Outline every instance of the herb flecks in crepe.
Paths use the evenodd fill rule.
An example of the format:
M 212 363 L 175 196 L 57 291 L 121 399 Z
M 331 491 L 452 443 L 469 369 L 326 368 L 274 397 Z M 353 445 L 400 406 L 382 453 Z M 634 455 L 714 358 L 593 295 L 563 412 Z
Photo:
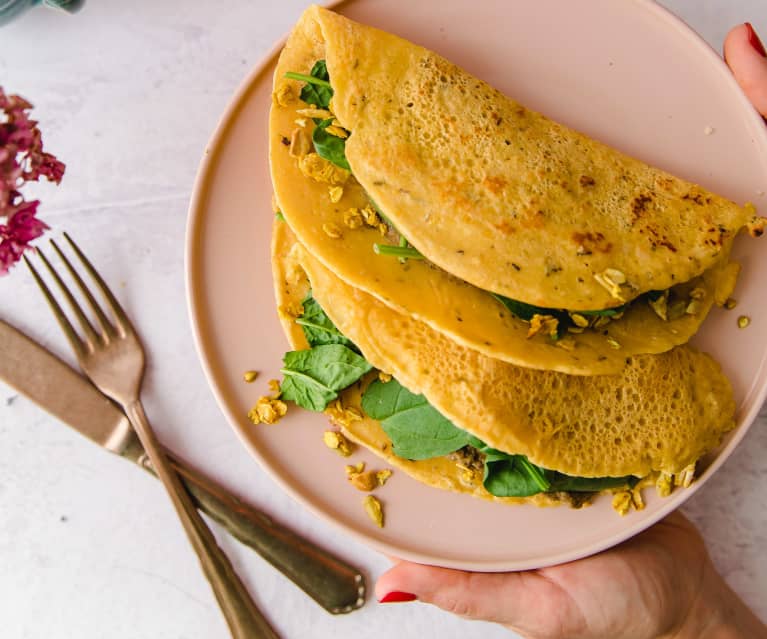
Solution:
M 399 39 L 359 25 L 314 7 L 304 14 L 281 55 L 275 75 L 275 99 L 270 118 L 270 159 L 274 186 L 283 214 L 298 238 L 323 264 L 348 283 L 371 294 L 395 310 L 412 315 L 453 340 L 486 355 L 522 366 L 581 375 L 618 373 L 625 365 L 626 358 L 638 354 L 663 352 L 687 341 L 697 330 L 715 301 L 714 291 L 735 283 L 727 261 L 731 240 L 729 232 L 721 235 L 722 245 L 715 248 L 719 258 L 708 267 L 693 254 L 703 274 L 673 287 L 669 297 L 679 300 L 669 316 L 647 303 L 634 302 L 620 318 L 612 310 L 642 293 L 629 272 L 599 261 L 605 237 L 581 227 L 572 232 L 577 239 L 574 261 L 592 264 L 595 278 L 588 286 L 603 290 L 602 304 L 580 305 L 573 297 L 582 282 L 575 281 L 571 290 L 558 289 L 568 302 L 559 306 L 547 287 L 561 276 L 562 263 L 549 259 L 533 299 L 524 295 L 513 297 L 502 287 L 472 285 L 450 273 L 450 268 L 423 247 L 423 231 L 437 228 L 438 219 L 419 202 L 411 203 L 403 185 L 402 207 L 394 207 L 384 192 L 391 191 L 399 176 L 370 177 L 368 162 L 399 162 L 397 172 L 411 173 L 410 164 L 394 152 L 387 158 L 376 157 L 386 145 L 406 140 L 400 126 L 423 104 L 403 105 L 402 114 L 385 112 L 376 122 L 379 134 L 389 130 L 394 140 L 367 147 L 368 158 L 363 157 L 359 139 L 372 140 L 371 123 L 360 114 L 367 109 L 380 114 L 379 106 L 372 103 L 375 93 L 358 93 L 359 73 L 346 68 L 346 62 L 363 68 L 385 50 L 388 57 L 406 63 L 412 55 L 434 56 Z M 302 73 L 301 78 L 320 73 L 318 60 L 327 60 L 328 108 L 349 136 L 339 140 L 354 176 L 314 151 L 304 158 L 292 157 L 283 142 L 304 118 L 298 113 L 311 105 L 297 96 L 325 103 L 304 93 L 312 86 L 303 79 L 285 79 L 286 72 Z M 537 330 L 493 296 L 495 292 L 517 305 L 535 305 L 571 315 L 588 316 L 585 323 L 579 318 L 557 322 L 556 330 Z M 374 199 L 390 229 L 382 240 L 381 229 L 366 226 L 345 228 L 347 212 L 367 208 Z M 560 240 L 566 225 L 546 225 L 538 230 L 539 245 L 529 250 L 542 255 Z M 482 242 L 469 230 L 454 251 L 456 260 L 472 260 Z M 531 276 L 529 263 L 511 257 L 504 262 L 506 277 L 522 281 Z M 448 223 L 438 223 L 447 236 L 461 230 L 464 220 L 458 214 Z M 705 295 L 693 304 L 689 292 L 701 288 Z M 346 48 L 351 43 L 361 47 L 352 60 Z M 291 103 L 278 99 L 286 90 L 296 97 Z M 594 189 L 598 185 L 578 180 L 578 189 Z M 488 227 L 490 236 L 504 238 L 499 229 Z M 654 281 L 649 290 L 662 288 L 660 281 Z M 608 292 L 617 285 L 619 298 Z M 419 220 L 402 223 L 402 216 Z M 592 315 L 605 310 L 605 319 Z M 396 90 L 391 100 L 402 99 Z M 309 119 L 307 129 L 317 130 Z M 698 206 L 684 199 L 684 206 Z M 683 281 L 673 273 L 672 281 Z
M 362 408 L 368 416 L 381 422 L 382 427 L 391 440 L 394 453 L 401 458 L 413 460 L 423 460 L 451 454 L 469 445 L 481 454 L 483 466 L 483 487 L 492 495 L 499 497 L 528 497 L 539 493 L 556 492 L 597 492 L 608 489 L 634 486 L 638 479 L 634 477 L 614 477 L 586 478 L 574 477 L 542 468 L 531 463 L 525 456 L 509 454 L 489 447 L 479 439 L 458 428 L 431 406 L 423 395 L 415 395 L 393 379 L 389 382 L 373 381 L 362 394 Z
M 476 412 L 473 405 L 463 407 L 474 434 L 458 428 L 423 397 L 405 389 L 388 375 L 380 375 L 382 382 L 370 381 L 370 375 L 341 393 L 340 398 L 346 410 L 354 413 L 355 419 L 337 423 L 348 438 L 364 446 L 420 481 L 440 488 L 505 502 L 547 505 L 566 503 L 579 508 L 597 491 L 616 491 L 625 486 L 629 502 L 641 503 L 632 473 L 596 473 L 561 473 L 550 470 L 558 465 L 535 462 L 521 450 L 494 442 L 492 448 L 476 429 L 477 424 L 485 424 L 486 417 Z M 678 387 L 666 383 L 666 395 L 654 395 L 665 406 L 658 411 L 641 403 L 653 395 L 632 383 L 633 376 L 618 378 L 570 378 L 579 388 L 565 390 L 565 400 L 554 402 L 586 415 L 604 399 L 617 407 L 612 426 L 620 429 L 612 432 L 609 424 L 602 424 L 605 414 L 597 414 L 592 422 L 602 430 L 589 434 L 589 423 L 583 422 L 583 436 L 595 441 L 604 436 L 625 436 L 628 449 L 632 446 L 630 439 L 646 437 L 648 431 L 639 426 L 645 419 L 655 420 L 658 427 L 667 427 L 667 418 L 679 420 L 679 415 L 669 417 L 669 410 L 684 414 L 691 410 L 686 404 L 690 385 L 697 390 L 693 415 L 701 414 L 706 423 L 682 422 L 684 426 L 699 429 L 679 435 L 697 441 L 700 436 L 712 446 L 730 425 L 733 405 L 726 380 L 708 357 L 682 347 L 680 357 L 661 356 L 641 359 L 659 361 L 656 367 L 641 364 L 633 371 L 662 380 L 664 376 L 674 377 Z M 335 278 L 326 280 L 322 275 L 314 279 L 315 291 L 349 337 L 360 336 L 359 348 L 379 363 L 389 357 L 374 346 L 380 341 L 399 352 L 400 365 L 410 357 L 403 344 L 413 345 L 412 321 L 388 323 L 394 315 L 374 299 L 349 288 Z M 299 262 L 305 257 L 288 226 L 275 223 L 272 254 L 278 304 L 284 306 L 302 301 L 325 317 L 312 322 L 343 334 L 313 296 L 306 297 L 311 284 Z M 459 361 L 472 377 L 482 368 L 461 349 L 445 354 L 447 367 L 429 365 L 448 389 L 460 387 L 451 376 Z M 283 316 L 283 327 L 295 349 L 308 348 L 306 328 Z M 675 475 L 690 477 L 694 462 L 675 472 L 652 473 L 641 484 L 654 481 L 656 474 L 668 495 L 676 481 Z M 509 407 L 509 418 L 501 427 L 516 429 L 517 405 L 529 384 L 521 384 Z M 605 452 L 598 445 L 593 453 L 581 448 L 583 468 L 596 468 Z M 554 378 L 566 381 L 566 375 L 528 371 L 510 383 L 523 382 L 527 373 L 543 381 Z M 385 313 L 361 322 L 367 304 Z M 637 406 L 633 423 L 622 419 L 620 411 Z M 561 451 L 570 424 L 560 425 L 561 439 L 555 446 Z M 374 390 L 365 400 L 362 393 L 378 387 L 388 390 L 388 398 Z M 363 414 L 366 410 L 388 422 L 386 431 L 382 423 Z M 693 375 L 690 367 L 703 363 L 700 377 Z M 424 369 L 424 359 L 416 358 L 416 367 Z M 643 395 L 637 400 L 630 398 L 635 389 Z M 527 493 L 541 489 L 528 497 L 506 496 Z M 333 420 L 338 420 L 337 410 L 327 411 Z M 543 428 L 551 434 L 556 429 L 553 423 Z M 664 456 L 651 449 L 657 463 Z M 540 404 L 547 400 L 537 399 L 534 392 L 531 402 Z M 437 351 L 446 345 L 438 336 Z M 669 440 L 669 452 L 673 452 L 676 443 Z M 407 460 L 434 454 L 442 456 Z
M 685 345 L 667 353 L 629 358 L 622 373 L 610 376 L 576 376 L 519 367 L 494 359 L 455 343 L 417 319 L 398 313 L 364 292 L 347 285 L 299 245 L 296 256 L 311 281 L 314 296 L 340 331 L 355 343 L 370 364 L 389 373 L 413 393 L 422 393 L 437 411 L 456 426 L 477 437 L 494 449 L 522 455 L 536 465 L 580 477 L 643 477 L 654 471 L 676 474 L 717 445 L 732 426 L 735 406 L 729 382 L 714 359 Z
M 597 310 L 617 305 L 650 290 L 664 290 L 702 274 L 722 257 L 725 246 L 756 216 L 752 206 L 740 206 L 702 188 L 640 162 L 524 107 L 436 54 L 397 37 L 351 21 L 333 12 L 313 7 L 296 27 L 320 38 L 334 90 L 334 113 L 352 134 L 346 145 L 346 156 L 356 178 L 396 226 L 433 264 L 482 289 L 538 306 L 576 310 Z

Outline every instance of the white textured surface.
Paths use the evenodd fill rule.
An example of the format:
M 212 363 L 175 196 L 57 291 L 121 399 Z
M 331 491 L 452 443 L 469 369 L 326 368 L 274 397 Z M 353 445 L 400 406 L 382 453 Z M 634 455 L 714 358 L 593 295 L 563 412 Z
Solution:
M 48 147 L 68 164 L 62 187 L 42 189 L 41 218 L 74 235 L 110 282 L 120 282 L 119 295 L 141 329 L 151 357 L 144 395 L 148 413 L 164 442 L 280 520 L 364 568 L 370 584 L 389 565 L 386 559 L 348 539 L 307 513 L 282 493 L 250 458 L 220 414 L 199 367 L 186 314 L 182 263 L 186 210 L 199 158 L 220 114 L 246 72 L 296 20 L 306 0 L 129 3 L 116 0 L 93 0 L 73 19 L 39 9 L 0 31 L 0 85 L 32 100 Z M 0 635 L 13 639 L 46 637 L 212 639 L 229 636 L 212 597 L 164 495 L 152 479 L 94 447 L 0 384 Z M 763 415 L 725 466 L 685 509 L 701 527 L 719 569 L 762 618 L 767 618 L 767 491 L 767 432 Z M 463 621 L 424 605 L 378 606 L 372 599 L 363 609 L 345 617 L 330 617 L 251 551 L 222 536 L 221 542 L 283 637 L 377 638 L 510 637 L 501 627 Z M 62 339 L 29 278 L 21 269 L 0 282 L 0 315 L 71 361 Z M 749 19 L 767 35 L 767 11 L 762 0 L 667 0 L 662 3 L 678 13 L 718 49 L 729 26 Z

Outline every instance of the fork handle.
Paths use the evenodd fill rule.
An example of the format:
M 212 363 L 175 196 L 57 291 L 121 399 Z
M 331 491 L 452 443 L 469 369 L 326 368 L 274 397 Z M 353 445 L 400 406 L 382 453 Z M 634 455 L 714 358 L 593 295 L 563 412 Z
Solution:
M 125 412 L 145 450 L 157 475 L 165 486 L 215 595 L 229 628 L 233 639 L 280 639 L 256 606 L 247 590 L 235 571 L 229 559 L 218 545 L 212 533 L 200 516 L 189 494 L 183 485 L 179 476 L 173 469 L 147 419 L 141 402 L 137 399 L 124 405 Z

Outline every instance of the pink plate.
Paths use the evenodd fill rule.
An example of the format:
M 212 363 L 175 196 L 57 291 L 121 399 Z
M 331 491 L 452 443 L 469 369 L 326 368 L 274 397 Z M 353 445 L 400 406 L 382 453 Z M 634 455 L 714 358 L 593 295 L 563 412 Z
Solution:
M 647 508 L 620 518 L 605 497 L 588 509 L 507 507 L 426 487 L 398 472 L 379 494 L 385 506 L 386 527 L 378 530 L 361 509 L 362 495 L 346 482 L 342 459 L 322 445 L 325 417 L 294 409 L 279 425 L 253 427 L 245 415 L 272 377 L 276 379 L 287 344 L 280 329 L 273 302 L 269 253 L 270 231 L 273 219 L 267 153 L 267 118 L 276 48 L 249 76 L 227 110 L 203 159 L 190 210 L 187 240 L 187 287 L 192 323 L 201 360 L 219 404 L 245 445 L 286 490 L 308 508 L 380 551 L 419 562 L 486 571 L 525 569 L 571 560 L 599 551 L 638 533 L 683 503 L 714 473 L 744 435 L 764 400 L 767 376 L 764 369 L 767 311 L 759 275 L 767 272 L 767 247 L 755 240 L 740 239 L 735 250 L 743 265 L 736 311 L 715 310 L 695 342 L 717 357 L 733 383 L 738 404 L 738 426 L 718 452 L 701 464 L 705 471 L 694 485 L 663 500 L 647 489 Z M 717 54 L 678 19 L 648 0 L 616 1 L 504 0 L 357 0 L 342 4 L 340 10 L 352 18 L 398 34 L 438 52 L 527 105 L 609 144 L 740 202 L 753 201 L 766 214 L 767 132 Z M 249 369 L 262 371 L 258 383 L 242 384 L 242 372 Z M 744 331 L 735 326 L 738 314 L 751 315 L 752 325 Z M 381 467 L 366 451 L 352 458 Z

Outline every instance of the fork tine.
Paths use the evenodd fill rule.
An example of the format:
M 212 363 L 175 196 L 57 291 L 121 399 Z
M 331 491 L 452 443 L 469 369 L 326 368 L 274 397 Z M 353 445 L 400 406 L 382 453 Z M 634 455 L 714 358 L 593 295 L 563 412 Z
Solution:
M 98 335 L 67 286 L 47 258 L 42 250 L 38 248 L 38 254 L 40 258 L 53 278 L 66 299 L 70 307 L 75 314 L 80 325 L 85 335 L 86 340 L 82 340 L 88 348 L 94 345 L 99 339 Z
M 65 231 L 63 235 L 87 271 L 98 287 L 105 299 L 116 320 L 116 325 L 123 333 L 135 333 L 127 316 L 107 285 L 90 262 L 75 243 Z
M 90 308 L 96 316 L 103 334 L 108 337 L 114 336 L 116 332 L 109 319 L 102 309 L 100 304 L 96 301 L 93 295 L 69 260 L 57 245 L 55 241 L 51 239 L 50 242 L 54 249 L 57 253 L 82 294 L 86 299 Z
M 32 274 L 36 282 L 46 299 L 62 330 L 70 343 L 78 358 L 88 353 L 85 345 L 69 321 L 67 317 L 43 280 L 35 268 L 31 263 L 27 256 L 23 256 L 24 261 Z

